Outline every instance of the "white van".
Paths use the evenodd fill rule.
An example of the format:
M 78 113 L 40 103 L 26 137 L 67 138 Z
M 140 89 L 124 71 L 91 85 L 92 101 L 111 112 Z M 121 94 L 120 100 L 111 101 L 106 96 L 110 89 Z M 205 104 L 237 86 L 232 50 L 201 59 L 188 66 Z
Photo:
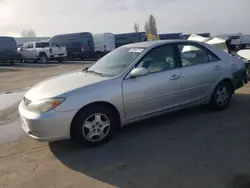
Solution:
M 115 38 L 113 33 L 101 33 L 99 34 L 93 34 L 94 45 L 96 54 L 98 55 L 96 56 L 102 56 L 111 51 L 115 49 Z

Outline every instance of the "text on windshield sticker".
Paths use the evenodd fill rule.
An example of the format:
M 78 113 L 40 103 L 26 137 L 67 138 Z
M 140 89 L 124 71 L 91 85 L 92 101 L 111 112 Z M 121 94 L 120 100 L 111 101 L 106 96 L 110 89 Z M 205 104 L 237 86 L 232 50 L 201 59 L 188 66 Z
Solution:
M 129 52 L 131 52 L 140 53 L 144 51 L 144 49 L 136 48 L 132 48 L 134 49 L 130 49 Z

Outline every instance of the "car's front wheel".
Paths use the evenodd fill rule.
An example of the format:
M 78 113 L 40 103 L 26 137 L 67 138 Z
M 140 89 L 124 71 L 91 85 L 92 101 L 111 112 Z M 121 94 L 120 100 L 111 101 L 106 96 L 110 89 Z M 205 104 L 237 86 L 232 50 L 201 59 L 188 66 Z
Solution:
M 62 58 L 58 58 L 57 60 L 60 64 L 61 63 L 64 61 L 64 58 L 60 57 Z
M 229 83 L 225 82 L 220 82 L 216 87 L 213 93 L 211 101 L 211 106 L 217 110 L 222 110 L 227 108 L 231 100 L 232 96 L 232 89 Z
M 79 112 L 74 119 L 72 123 L 71 133 L 71 137 L 75 140 L 86 145 L 97 145 L 102 144 L 110 140 L 114 135 L 116 131 L 119 124 L 119 121 L 113 110 L 108 107 L 101 105 L 94 105 L 86 108 Z

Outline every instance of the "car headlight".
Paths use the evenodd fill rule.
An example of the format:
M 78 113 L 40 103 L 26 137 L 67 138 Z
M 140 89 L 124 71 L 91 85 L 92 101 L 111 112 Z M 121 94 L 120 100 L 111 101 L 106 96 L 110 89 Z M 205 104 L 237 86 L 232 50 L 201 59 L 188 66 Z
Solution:
M 50 99 L 45 99 L 37 101 L 32 102 L 26 107 L 28 111 L 35 112 L 46 112 L 51 110 L 55 108 L 61 104 L 65 99 L 66 98 L 52 98 Z

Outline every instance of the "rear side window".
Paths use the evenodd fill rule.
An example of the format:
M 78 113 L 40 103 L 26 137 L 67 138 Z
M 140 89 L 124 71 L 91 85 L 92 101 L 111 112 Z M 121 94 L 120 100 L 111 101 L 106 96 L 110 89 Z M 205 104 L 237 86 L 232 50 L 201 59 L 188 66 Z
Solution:
M 206 48 L 199 45 L 194 44 L 190 43 L 184 43 L 182 44 L 178 44 L 178 46 L 183 67 L 188 66 L 196 65 L 201 64 L 218 61 L 220 60 L 219 58 L 207 49 Z
M 36 43 L 36 48 L 45 48 L 50 46 L 50 44 L 45 42 L 39 42 L 41 43 Z
M 17 47 L 16 43 L 14 38 L 8 37 L 0 37 L 0 49 L 16 49 Z

